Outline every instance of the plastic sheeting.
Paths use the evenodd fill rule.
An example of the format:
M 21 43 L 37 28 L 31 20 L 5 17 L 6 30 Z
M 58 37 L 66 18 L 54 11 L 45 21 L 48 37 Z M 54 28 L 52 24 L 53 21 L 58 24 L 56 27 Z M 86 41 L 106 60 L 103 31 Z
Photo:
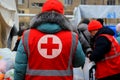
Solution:
M 8 23 L 8 26 L 12 27 L 15 23 L 15 16 L 17 15 L 16 12 L 17 8 L 16 10 L 16 5 L 15 0 L 0 0 L 0 13 L 4 20 L 7 25 Z
M 84 76 L 83 71 L 81 67 L 77 67 L 79 68 L 73 68 L 73 80 L 84 80 Z
M 84 80 L 95 80 L 95 69 L 93 68 L 95 65 L 95 63 L 90 61 L 89 58 L 86 57 L 85 63 L 83 69 Z M 92 70 L 92 71 L 91 72 L 91 70 Z
M 18 23 L 19 19 L 17 14 L 17 10 L 15 0 L 0 0 L 0 48 L 4 48 L 7 47 L 7 42 L 11 29 L 13 26 L 14 24 L 16 27 L 18 31 L 19 28 L 18 24 L 19 22 Z
M 17 52 L 16 51 L 12 51 L 8 48 L 0 48 L 0 80 L 3 80 L 4 77 L 4 80 L 15 80 L 13 79 L 14 75 L 14 71 L 15 57 Z
M 14 68 L 14 64 L 15 64 L 15 56 L 16 56 L 16 52 L 15 51 L 13 52 L 9 48 L 0 48 L 0 63 L 2 61 L 2 63 L 0 64 L 0 72 L 3 71 L 3 73 L 6 73 L 9 70 Z M 1 67 L 5 63 L 7 65 L 2 67 L 2 70 Z M 4 63 L 2 64 L 2 63 Z M 4 67 L 4 68 L 3 67 Z
M 79 6 L 75 8 L 74 13 L 75 18 L 74 16 L 75 19 L 73 20 L 77 21 L 74 23 L 78 24 L 81 20 L 81 18 L 106 18 L 111 19 L 120 18 L 120 9 L 119 11 L 120 7 L 119 5 L 79 5 Z

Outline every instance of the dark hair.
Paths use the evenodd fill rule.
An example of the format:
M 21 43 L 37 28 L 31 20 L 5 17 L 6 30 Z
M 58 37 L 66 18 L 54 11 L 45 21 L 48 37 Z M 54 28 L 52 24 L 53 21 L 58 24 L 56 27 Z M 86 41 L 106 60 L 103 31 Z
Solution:
M 25 30 L 19 30 L 17 33 L 18 36 L 22 36 L 22 35 L 24 31 Z
M 89 24 L 90 20 L 86 18 L 84 19 L 79 23 L 82 23 Z
M 97 21 L 98 21 L 103 25 L 104 24 L 104 20 L 100 18 L 98 18 Z

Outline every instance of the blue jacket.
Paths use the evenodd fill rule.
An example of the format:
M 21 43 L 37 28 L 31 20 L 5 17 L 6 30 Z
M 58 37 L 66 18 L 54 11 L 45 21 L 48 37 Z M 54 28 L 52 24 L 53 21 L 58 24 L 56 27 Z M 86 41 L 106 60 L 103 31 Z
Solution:
M 116 38 L 120 45 L 120 31 L 118 34 L 117 32 L 117 37 Z
M 47 13 L 42 13 L 38 15 L 34 18 L 32 20 L 30 24 L 31 28 L 35 28 L 40 31 L 46 33 L 53 34 L 58 32 L 62 30 L 62 29 L 66 29 L 72 31 L 73 31 L 72 27 L 69 22 L 64 16 L 54 12 L 55 13 L 51 12 L 45 12 Z M 26 72 L 27 62 L 27 56 L 23 46 L 22 40 L 21 40 L 18 47 L 17 52 L 16 58 L 15 61 L 15 67 L 14 76 L 14 80 L 24 80 Z M 77 47 L 75 54 L 73 62 L 73 67 L 79 67 L 84 65 L 85 60 L 85 56 L 81 46 L 81 44 L 79 41 Z M 50 16 L 52 17 L 48 17 L 48 15 Z M 40 19 L 43 18 L 45 19 Z M 46 15 L 46 19 L 45 17 Z

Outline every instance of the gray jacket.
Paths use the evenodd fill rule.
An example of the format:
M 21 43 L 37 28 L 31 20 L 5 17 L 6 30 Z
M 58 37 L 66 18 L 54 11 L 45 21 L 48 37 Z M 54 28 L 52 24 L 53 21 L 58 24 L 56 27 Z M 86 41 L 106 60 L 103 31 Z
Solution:
M 82 45 L 83 50 L 86 55 L 92 51 L 90 44 L 90 38 L 91 40 L 90 34 L 87 28 L 88 28 L 88 25 L 84 23 L 82 23 L 78 26 L 79 38 L 79 39 Z

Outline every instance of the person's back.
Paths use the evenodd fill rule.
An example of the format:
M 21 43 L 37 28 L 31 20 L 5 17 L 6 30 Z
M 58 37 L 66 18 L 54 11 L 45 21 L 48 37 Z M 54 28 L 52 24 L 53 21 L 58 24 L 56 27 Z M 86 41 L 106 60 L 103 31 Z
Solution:
M 75 48 L 75 47 L 72 46 L 77 46 L 77 45 L 73 43 L 76 43 L 76 41 L 72 41 L 71 39 L 72 37 L 76 38 L 76 36 L 75 35 L 71 36 L 71 32 L 67 31 L 62 31 L 57 33 L 53 35 L 49 34 L 50 35 L 47 35 L 44 33 L 38 31 L 34 29 L 31 29 L 30 32 L 30 34 L 34 34 L 33 33 L 35 34 L 28 37 L 29 39 L 28 43 L 30 46 L 29 45 L 30 53 L 27 54 L 29 55 L 29 59 L 28 59 L 30 64 L 28 65 L 29 67 L 27 70 L 28 74 L 27 72 L 26 78 L 27 80 L 31 79 L 35 80 L 40 79 L 45 80 L 43 79 L 48 79 L 50 80 L 50 78 L 53 80 L 62 80 L 59 78 L 61 78 L 65 79 L 63 80 L 72 79 L 72 58 L 71 58 L 73 54 L 73 52 Z M 36 75 L 40 77 L 33 77 L 31 76 Z M 35 57 L 35 59 L 32 59 L 32 57 Z M 35 41 L 33 43 L 33 40 Z M 34 55 L 32 54 L 33 52 L 34 54 Z M 35 40 L 34 39 L 37 39 L 37 40 Z M 38 40 L 39 40 L 40 41 L 36 41 Z M 38 65 L 33 65 L 36 64 Z M 35 73 L 38 72 L 37 74 Z M 62 77 L 57 77 L 60 76 Z M 25 35 L 24 37 L 26 37 Z M 42 70 L 42 74 L 41 72 Z M 66 40 L 68 41 L 65 41 Z M 33 74 L 30 74 L 31 73 Z M 43 75 L 45 76 L 42 76 Z
M 14 80 L 73 80 L 73 67 L 79 67 L 84 65 L 85 57 L 84 53 L 83 52 L 79 41 L 78 40 L 78 35 L 74 32 L 73 31 L 69 21 L 64 17 L 63 12 L 63 7 L 61 3 L 56 0 L 49 0 L 45 3 L 44 4 L 42 9 L 42 13 L 41 13 L 34 18 L 34 21 L 32 21 L 31 27 L 32 28 L 24 32 L 22 39 L 22 40 L 19 45 L 16 57 L 15 69 L 15 73 Z M 22 60 L 20 59 L 22 56 Z
M 17 51 L 18 46 L 23 32 L 25 31 L 23 30 L 19 30 L 17 33 L 18 38 L 17 39 L 15 46 L 12 51 Z
M 120 63 L 120 46 L 114 36 L 115 33 L 111 29 L 107 27 L 103 27 L 98 21 L 94 20 L 93 20 L 89 23 L 88 28 L 88 29 L 91 34 L 92 37 L 93 35 L 94 43 L 94 48 L 92 53 L 89 57 L 90 60 L 95 62 L 96 64 L 96 69 L 95 76 L 97 79 L 98 80 L 120 80 L 120 67 L 119 69 Z

